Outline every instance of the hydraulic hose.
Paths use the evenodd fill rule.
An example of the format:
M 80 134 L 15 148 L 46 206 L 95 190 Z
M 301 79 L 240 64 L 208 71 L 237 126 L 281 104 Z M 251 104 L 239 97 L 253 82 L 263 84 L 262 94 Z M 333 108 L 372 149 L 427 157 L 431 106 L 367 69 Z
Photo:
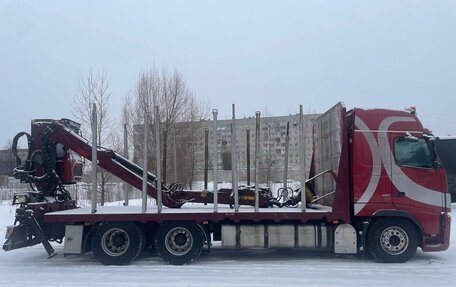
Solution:
M 28 152 L 27 156 L 26 161 L 24 164 L 24 167 L 30 159 L 33 148 L 32 143 L 32 139 L 31 135 L 26 132 L 20 132 L 13 138 L 12 149 L 12 155 L 15 157 L 16 161 L 16 165 L 17 167 L 21 167 L 22 164 L 21 159 L 18 155 L 18 151 L 17 147 L 18 145 L 18 141 L 21 137 L 25 135 L 27 137 L 28 145 Z

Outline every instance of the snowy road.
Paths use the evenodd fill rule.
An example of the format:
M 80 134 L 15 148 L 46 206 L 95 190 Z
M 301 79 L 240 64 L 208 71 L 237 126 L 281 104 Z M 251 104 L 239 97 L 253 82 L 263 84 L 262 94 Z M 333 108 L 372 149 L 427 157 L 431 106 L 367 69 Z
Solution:
M 211 254 L 205 254 L 192 264 L 184 266 L 174 266 L 164 265 L 158 257 L 144 257 L 128 266 L 103 266 L 95 260 L 91 254 L 83 256 L 63 256 L 63 247 L 59 245 L 55 248 L 59 254 L 48 261 L 44 248 L 40 245 L 8 252 L 0 251 L 0 286 L 144 286 L 370 286 L 456 286 L 456 227 L 453 222 L 451 247 L 448 251 L 439 253 L 423 253 L 419 251 L 413 259 L 404 264 L 382 264 L 369 260 L 359 260 L 351 256 L 336 256 L 332 254 L 316 252 L 308 253 L 292 251 L 267 251 L 263 250 L 241 251 L 231 251 L 213 249 Z M 0 206 L 0 233 L 3 238 L 6 226 L 13 223 L 14 211 L 8 206 Z

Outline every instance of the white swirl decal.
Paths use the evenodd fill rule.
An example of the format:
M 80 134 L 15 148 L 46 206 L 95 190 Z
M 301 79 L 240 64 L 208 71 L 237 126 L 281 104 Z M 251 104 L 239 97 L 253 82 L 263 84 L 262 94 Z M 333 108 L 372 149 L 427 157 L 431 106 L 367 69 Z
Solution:
M 354 205 L 354 213 L 358 214 L 361 210 L 372 197 L 377 187 L 380 178 L 381 168 L 381 159 L 379 149 L 376 141 L 373 134 L 370 131 L 368 127 L 360 118 L 356 116 L 355 119 L 355 125 L 360 129 L 368 144 L 372 155 L 372 163 L 373 167 L 371 177 L 368 185 L 366 189 L 362 195 Z

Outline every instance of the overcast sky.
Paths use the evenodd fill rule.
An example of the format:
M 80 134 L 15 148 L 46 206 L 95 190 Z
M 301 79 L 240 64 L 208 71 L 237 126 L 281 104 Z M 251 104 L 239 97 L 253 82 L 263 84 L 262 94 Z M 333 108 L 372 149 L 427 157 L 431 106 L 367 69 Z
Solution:
M 456 1 L 201 1 L 0 1 L 0 148 L 18 132 L 29 129 L 29 121 L 34 118 L 73 118 L 71 106 L 77 91 L 78 80 L 88 74 L 91 68 L 95 70 L 104 68 L 111 83 L 112 102 L 111 107 L 112 117 L 118 117 L 123 97 L 133 88 L 141 70 L 150 68 L 153 64 L 182 72 L 191 90 L 201 99 L 208 99 L 213 107 L 219 109 L 221 118 L 229 118 L 232 103 L 236 104 L 239 117 L 254 115 L 256 110 L 268 110 L 269 115 L 283 115 L 297 112 L 301 103 L 309 112 L 323 112 L 340 100 L 349 108 L 366 107 L 401 109 L 415 105 L 423 124 L 439 135 L 456 134 Z

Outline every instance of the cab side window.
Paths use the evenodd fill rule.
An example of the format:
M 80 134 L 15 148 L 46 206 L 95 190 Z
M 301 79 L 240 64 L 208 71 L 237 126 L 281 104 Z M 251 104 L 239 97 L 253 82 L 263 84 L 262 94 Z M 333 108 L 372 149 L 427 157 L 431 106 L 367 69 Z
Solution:
M 423 168 L 433 168 L 433 161 L 431 153 L 427 144 L 425 140 L 421 138 L 397 138 L 394 142 L 394 153 L 395 159 L 398 164 L 402 166 L 409 166 Z

